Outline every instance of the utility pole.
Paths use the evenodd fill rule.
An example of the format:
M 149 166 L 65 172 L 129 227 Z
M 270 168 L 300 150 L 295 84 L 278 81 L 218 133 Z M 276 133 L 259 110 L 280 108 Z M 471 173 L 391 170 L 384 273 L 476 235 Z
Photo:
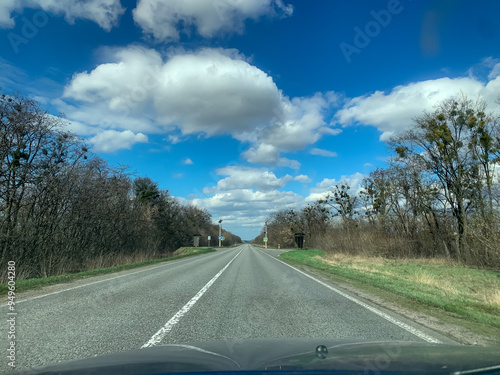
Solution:
M 221 224 L 223 220 L 220 220 L 218 221 L 219 225 L 219 247 L 221 247 L 222 240 L 221 237 L 222 237 L 221 230 Z
M 265 225 L 265 239 L 266 237 L 265 245 L 266 250 L 268 246 L 267 247 L 268 239 L 268 223 L 266 220 Z

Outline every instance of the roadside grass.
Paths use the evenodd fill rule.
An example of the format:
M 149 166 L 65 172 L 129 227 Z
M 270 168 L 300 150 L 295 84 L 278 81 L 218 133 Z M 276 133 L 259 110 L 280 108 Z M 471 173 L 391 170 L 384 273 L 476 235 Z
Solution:
M 90 277 L 118 272 L 165 262 L 216 251 L 215 249 L 211 248 L 189 247 L 181 247 L 170 256 L 165 258 L 155 259 L 109 267 L 93 269 L 76 273 L 68 273 L 56 276 L 52 276 L 44 278 L 38 278 L 22 280 L 16 280 L 15 284 L 16 292 L 21 292 L 40 288 L 51 285 L 70 282 Z M 8 283 L 4 283 L 0 285 L 0 296 L 6 296 L 8 292 Z
M 485 325 L 497 332 L 500 327 L 500 273 L 491 271 L 468 268 L 456 263 L 435 259 L 386 259 L 379 257 L 366 257 L 326 253 L 320 249 L 291 251 L 281 254 L 281 258 L 295 264 L 303 264 L 330 274 L 355 281 L 359 284 L 367 285 L 392 293 L 423 305 L 433 307 L 465 320 Z

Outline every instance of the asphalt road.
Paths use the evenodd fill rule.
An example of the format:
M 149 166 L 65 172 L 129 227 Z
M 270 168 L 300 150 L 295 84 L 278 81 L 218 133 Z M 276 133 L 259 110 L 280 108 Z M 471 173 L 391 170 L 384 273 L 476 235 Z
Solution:
M 291 338 L 295 337 L 409 341 L 452 342 L 440 335 L 370 303 L 340 291 L 337 287 L 308 276 L 278 260 L 276 251 L 258 249 L 248 244 L 195 257 L 165 263 L 161 265 L 85 281 L 77 286 L 69 284 L 36 296 L 18 296 L 16 323 L 16 369 L 23 369 L 126 350 L 165 344 L 228 339 L 263 338 Z M 8 348 L 7 324 L 1 324 L 1 334 Z M 8 369 L 6 356 L 2 355 L 0 370 Z M 8 308 L 3 304 L 0 311 L 6 322 Z

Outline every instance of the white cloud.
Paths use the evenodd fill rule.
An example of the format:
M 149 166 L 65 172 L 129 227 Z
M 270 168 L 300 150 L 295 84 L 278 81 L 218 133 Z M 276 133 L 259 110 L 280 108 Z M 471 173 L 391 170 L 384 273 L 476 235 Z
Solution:
M 188 165 L 192 165 L 194 164 L 192 160 L 188 158 L 184 160 L 183 163 L 183 164 Z
M 350 188 L 350 193 L 354 195 L 354 194 L 358 194 L 361 189 L 361 185 L 363 181 L 367 176 L 361 173 L 357 172 L 349 176 L 343 175 L 339 180 L 324 178 L 321 182 L 316 184 L 316 186 L 310 189 L 310 193 L 305 199 L 306 202 L 314 202 L 320 199 L 324 199 L 335 185 L 339 183 L 343 184 L 347 184 Z
M 202 193 L 196 192 L 196 198 L 191 195 L 191 200 L 180 198 L 185 203 L 190 203 L 202 208 L 206 208 L 212 213 L 214 218 L 222 218 L 227 226 L 238 233 L 248 233 L 248 239 L 256 236 L 255 230 L 261 227 L 270 214 L 285 209 L 301 209 L 307 204 L 324 197 L 331 187 L 338 182 L 334 179 L 325 179 L 314 187 L 310 189 L 310 193 L 306 198 L 293 192 L 276 190 L 293 180 L 305 183 L 311 182 L 310 178 L 304 174 L 293 177 L 286 175 L 280 178 L 265 169 L 232 166 L 217 170 L 217 174 L 230 176 L 219 181 L 216 186 L 206 189 Z M 348 182 L 353 193 L 359 191 L 360 184 L 365 175 L 358 173 L 348 176 L 343 176 L 339 181 Z
M 185 203 L 208 209 L 214 218 L 220 218 L 224 220 L 224 225 L 228 225 L 229 229 L 233 228 L 233 232 L 242 233 L 249 239 L 255 237 L 255 229 L 261 227 L 270 214 L 279 210 L 290 208 L 298 209 L 305 205 L 303 197 L 293 192 L 277 190 L 285 187 L 287 183 L 294 180 L 306 183 L 311 182 L 307 175 L 299 175 L 295 177 L 288 175 L 278 177 L 272 172 L 264 168 L 253 168 L 241 166 L 229 166 L 216 170 L 216 176 L 222 177 L 216 185 L 205 189 L 201 192 L 195 190 L 196 198 L 191 195 L 191 199 L 180 199 Z
M 292 160 L 284 157 L 280 157 L 280 151 L 277 147 L 264 143 L 253 145 L 249 150 L 248 150 L 241 155 L 251 163 L 263 165 L 274 166 L 281 166 L 288 167 L 294 169 L 299 169 L 301 165 L 297 160 Z
M 287 159 L 289 158 L 280 157 L 276 165 L 278 166 L 289 167 L 289 168 L 297 170 L 300 169 L 301 165 L 297 160 Z
M 106 130 L 96 135 L 88 141 L 93 144 L 95 151 L 100 152 L 113 152 L 122 149 L 129 149 L 136 143 L 148 143 L 148 137 L 141 133 L 135 134 L 131 131 L 127 130 L 127 131 L 120 132 L 113 130 Z
M 300 168 L 300 162 L 280 156 L 284 152 L 301 150 L 326 135 L 338 134 L 341 129 L 333 129 L 323 120 L 338 102 L 338 95 L 332 92 L 315 94 L 311 97 L 285 98 L 270 76 L 251 64 L 235 50 L 207 49 L 191 52 L 172 50 L 165 58 L 156 51 L 137 46 L 131 46 L 124 48 L 110 48 L 102 50 L 104 62 L 91 71 L 75 74 L 64 90 L 64 100 L 54 101 L 59 110 L 67 114 L 68 118 L 82 123 L 107 129 L 126 130 L 145 133 L 163 133 L 179 129 L 181 135 L 168 135 L 169 143 L 176 143 L 180 141 L 182 134 L 202 134 L 210 136 L 226 133 L 243 142 L 249 142 L 252 147 L 242 155 L 251 163 L 273 166 L 284 166 L 296 169 Z M 79 102 L 78 106 L 71 102 Z
M 279 159 L 280 153 L 278 149 L 274 146 L 266 143 L 262 143 L 252 147 L 247 151 L 242 154 L 248 161 L 255 164 L 268 165 L 276 165 Z
M 288 16 L 292 14 L 294 8 L 290 5 L 285 5 L 282 0 L 171 0 L 167 1 L 161 0 L 139 0 L 136 7 L 133 11 L 133 17 L 136 23 L 142 28 L 144 33 L 152 36 L 157 42 L 165 42 L 178 41 L 181 33 L 190 34 L 194 28 L 197 33 L 206 38 L 210 38 L 225 33 L 242 33 L 246 19 L 256 20 L 262 16 Z
M 500 76 L 500 63 L 496 63 L 493 67 L 491 71 L 488 76 L 488 78 L 492 80 L 495 79 Z
M 77 121 L 72 121 L 65 123 L 67 124 L 66 126 L 67 130 L 73 133 L 77 134 L 81 136 L 85 136 L 94 135 L 99 132 L 99 129 L 95 127 L 87 125 Z
M 15 22 L 13 18 L 11 18 L 11 12 L 17 8 L 19 7 L 15 3 L 19 0 L 3 0 L 0 4 L 0 27 L 3 28 L 11 28 L 15 26 Z
M 15 20 L 12 16 L 13 11 L 19 13 L 25 8 L 41 9 L 43 11 L 57 15 L 63 15 L 68 23 L 73 24 L 76 19 L 83 19 L 92 21 L 96 23 L 102 28 L 109 31 L 112 27 L 116 26 L 120 17 L 125 10 L 121 5 L 120 0 L 89 0 L 85 1 L 37 0 L 3 0 L 0 4 L 0 28 L 11 28 L 15 26 Z
M 266 192 L 277 189 L 283 188 L 287 183 L 293 179 L 289 174 L 279 178 L 272 172 L 264 168 L 255 168 L 235 166 L 230 166 L 216 170 L 216 174 L 222 176 L 228 176 L 218 181 L 216 186 L 204 189 L 204 193 L 212 194 L 216 192 L 221 192 L 239 189 L 255 189 L 262 192 Z
M 408 128 L 413 125 L 413 119 L 422 114 L 424 110 L 432 111 L 435 105 L 449 97 L 458 95 L 462 91 L 471 98 L 481 97 L 491 104 L 490 109 L 495 109 L 494 105 L 499 96 L 500 88 L 500 76 L 485 84 L 472 76 L 463 78 L 443 78 L 412 83 L 395 87 L 388 93 L 377 91 L 372 94 L 354 98 L 348 101 L 344 108 L 338 111 L 336 115 L 336 121 L 345 126 L 356 123 L 375 126 L 382 132 L 381 140 L 386 140 L 395 133 Z M 496 64 L 492 71 L 496 69 Z
M 108 113 L 106 117 L 115 127 L 123 125 L 123 119 L 128 119 L 126 125 L 131 131 L 137 126 L 153 126 L 158 131 L 167 131 L 176 126 L 185 134 L 202 132 L 209 136 L 226 132 L 237 133 L 254 130 L 256 126 L 267 123 L 273 116 L 273 110 L 281 105 L 281 94 L 271 77 L 247 62 L 233 50 L 204 49 L 193 53 L 178 53 L 171 56 L 165 63 L 158 52 L 135 46 L 109 51 L 114 61 L 102 64 L 92 71 L 76 74 L 64 92 L 64 97 L 84 102 L 91 108 L 97 108 L 97 111 L 81 111 L 78 115 L 87 117 L 85 121 L 90 121 L 89 113 L 97 114 Z M 102 121 L 102 116 L 95 115 L 93 122 Z M 144 114 L 149 114 L 150 118 L 144 118 Z M 69 116 L 75 115 L 67 112 Z
M 68 121 L 64 118 L 63 118 L 49 114 L 47 116 L 51 118 L 55 122 L 63 124 L 64 130 L 82 136 L 87 136 L 94 135 L 102 130 L 98 128 L 81 123 L 77 121 Z M 34 100 L 38 100 L 34 98 Z
M 210 211 L 214 218 L 223 219 L 226 228 L 240 234 L 246 239 L 255 238 L 256 232 L 261 227 L 270 214 L 285 209 L 301 209 L 309 203 L 324 197 L 326 193 L 338 180 L 332 179 L 325 179 L 310 190 L 310 194 L 306 198 L 291 191 L 277 190 L 286 186 L 287 182 L 294 181 L 305 183 L 310 183 L 312 179 L 303 174 L 293 177 L 289 175 L 278 177 L 272 172 L 264 168 L 254 168 L 239 166 L 230 166 L 216 170 L 217 176 L 227 176 L 219 180 L 216 185 L 205 189 L 201 192 L 195 190 L 188 198 L 179 198 L 184 204 L 192 204 Z M 339 181 L 348 182 L 353 193 L 358 192 L 362 179 L 366 176 L 360 173 L 356 173 L 350 176 L 342 176 Z
M 478 70 L 479 76 L 485 68 L 489 72 L 487 76 L 488 80 L 492 80 L 500 75 L 500 59 L 489 56 L 490 57 L 483 58 L 480 63 L 473 67 L 469 69 L 469 75 L 473 77 Z
M 277 118 L 273 123 L 259 134 L 258 139 L 284 151 L 301 150 L 317 141 L 325 134 L 332 134 L 332 129 L 328 127 L 324 119 L 326 112 L 338 103 L 339 96 L 331 91 L 326 93 L 317 93 L 311 97 L 301 97 L 290 99 L 284 97 L 280 112 L 275 111 Z
M 263 192 L 250 189 L 240 189 L 236 190 L 230 190 L 216 193 L 212 196 L 204 198 L 197 198 L 184 203 L 190 203 L 199 207 L 208 209 L 214 218 L 220 218 L 224 219 L 223 226 L 227 226 L 235 233 L 241 233 L 245 239 L 250 239 L 256 236 L 255 230 L 262 226 L 270 214 L 279 210 L 283 209 L 300 207 L 303 197 L 289 191 L 282 191 L 274 190 Z
M 309 183 L 313 181 L 306 175 L 301 174 L 301 175 L 296 176 L 292 179 L 295 181 L 301 182 L 304 183 Z
M 328 157 L 336 157 L 338 153 L 322 149 L 316 148 L 314 148 L 310 150 L 310 154 L 314 155 L 318 155 Z
M 338 104 L 339 96 L 332 92 L 317 93 L 311 97 L 303 97 L 290 99 L 285 97 L 282 99 L 281 106 L 274 110 L 275 117 L 271 121 L 269 126 L 256 129 L 253 133 L 253 137 L 248 137 L 248 133 L 236 138 L 245 141 L 251 140 L 255 143 L 250 149 L 241 155 L 250 162 L 263 165 L 284 166 L 299 170 L 300 162 L 279 156 L 281 152 L 301 150 L 316 142 L 324 135 L 335 135 L 340 133 L 341 129 L 331 129 L 324 120 L 325 114 L 334 106 Z
M 167 140 L 172 144 L 176 144 L 180 142 L 181 142 L 181 138 L 179 136 L 173 135 L 168 135 L 168 136 Z

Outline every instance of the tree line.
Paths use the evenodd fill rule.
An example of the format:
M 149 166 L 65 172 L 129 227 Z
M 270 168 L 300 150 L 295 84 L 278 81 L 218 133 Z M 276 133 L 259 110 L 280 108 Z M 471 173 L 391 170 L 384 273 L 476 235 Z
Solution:
M 67 130 L 67 121 L 61 117 L 52 116 L 40 107 L 40 103 L 20 95 L 12 96 L 0 94 L 0 239 L 1 265 L 14 260 L 18 278 L 43 277 L 113 265 L 126 261 L 150 259 L 167 256 L 181 246 L 192 246 L 194 234 L 201 234 L 200 246 L 207 246 L 207 236 L 211 235 L 214 246 L 218 235 L 218 226 L 212 223 L 210 214 L 206 211 L 193 206 L 181 204 L 165 190 L 160 189 L 157 183 L 146 177 L 133 177 L 126 169 L 109 166 L 104 160 L 92 154 L 84 141 Z M 243 242 L 240 238 L 224 230 L 225 246 Z M 5 275 L 2 270 L 0 275 L 5 283 Z
M 441 257 L 480 267 L 500 267 L 500 188 L 497 171 L 500 160 L 500 125 L 498 113 L 487 113 L 487 103 L 480 98 L 473 100 L 462 94 L 439 103 L 432 112 L 426 112 L 414 119 L 412 127 L 395 135 L 386 143 L 392 155 L 386 167 L 374 170 L 364 179 L 359 189 L 353 190 L 348 181 L 342 181 L 332 187 L 324 198 L 300 210 L 283 210 L 275 213 L 268 218 L 268 237 L 270 246 L 294 247 L 293 233 L 305 232 L 307 247 L 320 247 L 324 250 L 391 257 Z M 261 243 L 264 233 L 253 241 Z

